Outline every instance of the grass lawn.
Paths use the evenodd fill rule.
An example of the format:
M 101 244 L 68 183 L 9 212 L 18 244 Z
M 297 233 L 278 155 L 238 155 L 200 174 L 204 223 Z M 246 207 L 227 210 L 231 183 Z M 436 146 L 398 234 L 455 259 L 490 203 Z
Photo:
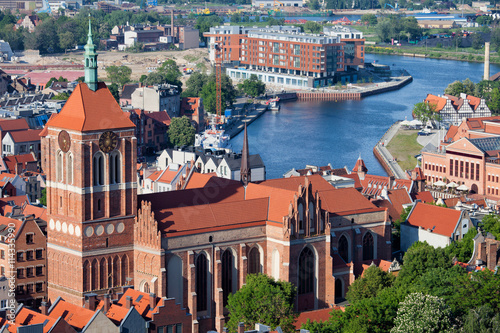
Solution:
M 387 148 L 393 157 L 397 159 L 398 163 L 403 170 L 410 170 L 414 168 L 417 164 L 417 160 L 414 156 L 420 153 L 420 151 L 423 147 L 417 143 L 418 130 L 406 130 L 400 129 L 387 146 Z

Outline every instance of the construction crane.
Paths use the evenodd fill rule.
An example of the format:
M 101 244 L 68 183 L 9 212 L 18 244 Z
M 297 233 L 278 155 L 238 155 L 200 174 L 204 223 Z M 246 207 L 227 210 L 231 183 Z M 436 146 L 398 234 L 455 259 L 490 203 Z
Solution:
M 222 106 L 221 86 L 222 84 L 221 80 L 222 80 L 222 41 L 215 41 L 215 63 L 216 85 L 216 123 L 217 125 L 221 124 Z

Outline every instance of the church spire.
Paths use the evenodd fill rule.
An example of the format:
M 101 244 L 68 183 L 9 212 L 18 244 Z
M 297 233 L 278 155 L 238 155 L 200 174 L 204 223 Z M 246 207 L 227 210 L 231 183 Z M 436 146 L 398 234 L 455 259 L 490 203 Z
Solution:
M 251 174 L 249 156 L 248 142 L 247 127 L 247 122 L 245 121 L 243 145 L 242 150 L 242 155 L 240 171 L 241 182 L 242 182 L 245 187 L 251 180 Z
M 84 59 L 85 57 L 85 82 L 90 90 L 96 91 L 98 86 L 97 71 L 97 54 L 95 51 L 95 47 L 92 38 L 92 34 L 90 16 L 89 14 L 89 25 L 88 38 L 87 43 L 84 48 L 85 50 Z

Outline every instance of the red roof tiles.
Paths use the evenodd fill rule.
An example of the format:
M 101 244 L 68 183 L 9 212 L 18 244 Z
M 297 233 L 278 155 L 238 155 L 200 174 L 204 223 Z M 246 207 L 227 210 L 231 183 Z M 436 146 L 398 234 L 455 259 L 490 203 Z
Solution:
M 12 138 L 14 142 L 18 143 L 25 142 L 33 142 L 40 141 L 40 134 L 42 130 L 40 129 L 28 129 L 26 130 L 9 132 L 9 134 Z
M 4 119 L 0 120 L 0 129 L 5 132 L 21 130 L 25 130 L 29 129 L 29 126 L 26 120 L 27 119 L 22 118 L 20 119 Z
M 52 127 L 76 130 L 83 132 L 110 129 L 133 128 L 135 126 L 128 116 L 120 107 L 105 84 L 99 81 L 98 88 L 95 92 L 89 89 L 86 83 L 79 83 L 58 115 L 50 118 L 45 127 Z
M 67 302 L 60 298 L 55 305 L 50 309 L 50 313 L 48 315 L 53 318 L 57 318 L 62 317 L 67 323 L 76 328 L 80 331 L 87 325 L 93 316 L 94 316 L 95 312 L 85 308 Z
M 407 223 L 412 226 L 417 227 L 421 227 L 425 229 L 430 230 L 434 233 L 450 237 L 454 231 L 460 218 L 462 213 L 461 211 L 418 202 L 413 209 L 411 213 L 408 217 Z
M 320 191 L 319 193 L 321 200 L 322 207 L 332 214 L 341 215 L 346 215 L 356 213 L 366 212 L 381 211 L 386 210 L 377 207 L 363 196 L 363 195 L 353 188 L 344 188 L 342 189 L 337 189 L 326 191 Z

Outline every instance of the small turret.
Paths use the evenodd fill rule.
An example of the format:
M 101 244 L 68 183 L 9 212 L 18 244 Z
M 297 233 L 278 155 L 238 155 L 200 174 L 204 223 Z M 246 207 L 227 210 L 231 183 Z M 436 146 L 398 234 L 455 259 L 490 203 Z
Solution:
M 358 174 L 360 180 L 363 180 L 368 171 L 368 170 L 363 160 L 360 155 L 352 171 Z
M 97 54 L 95 51 L 95 47 L 92 38 L 92 34 L 90 16 L 89 14 L 89 27 L 87 44 L 84 46 L 85 52 L 84 56 L 85 62 L 85 82 L 91 91 L 96 91 L 98 87 L 97 66 Z

